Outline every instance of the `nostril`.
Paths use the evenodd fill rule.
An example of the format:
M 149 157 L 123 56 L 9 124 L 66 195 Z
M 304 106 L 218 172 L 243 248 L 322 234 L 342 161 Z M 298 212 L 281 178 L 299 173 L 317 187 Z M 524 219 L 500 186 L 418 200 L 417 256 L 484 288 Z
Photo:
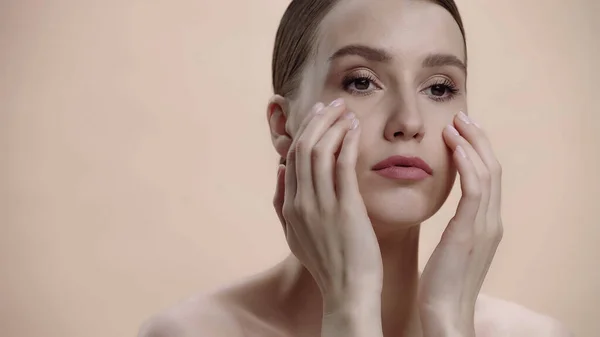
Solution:
M 420 141 L 423 137 L 423 133 L 419 132 L 414 133 L 407 133 L 402 131 L 398 131 L 393 134 L 393 138 L 396 139 L 404 139 L 413 138 Z

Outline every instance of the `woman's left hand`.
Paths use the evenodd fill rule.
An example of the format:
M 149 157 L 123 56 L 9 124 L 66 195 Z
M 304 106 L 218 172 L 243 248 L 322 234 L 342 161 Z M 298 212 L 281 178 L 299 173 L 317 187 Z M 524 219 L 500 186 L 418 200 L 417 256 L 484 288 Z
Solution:
M 419 306 L 424 335 L 428 337 L 446 336 L 475 337 L 474 320 L 474 312 L 476 300 L 497 248 L 503 235 L 503 230 L 500 211 L 501 197 L 501 167 L 484 132 L 463 113 L 459 113 L 454 120 L 454 126 L 448 126 L 443 132 L 443 137 L 447 145 L 453 152 L 453 159 L 460 176 L 462 195 L 455 215 L 448 224 L 439 243 L 428 262 L 421 277 L 419 295 Z

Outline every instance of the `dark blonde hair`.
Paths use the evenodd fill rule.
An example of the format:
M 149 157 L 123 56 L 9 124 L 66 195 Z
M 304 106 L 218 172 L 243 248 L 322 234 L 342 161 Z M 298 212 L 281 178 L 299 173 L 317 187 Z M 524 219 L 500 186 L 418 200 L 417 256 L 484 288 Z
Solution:
M 302 70 L 312 52 L 319 25 L 323 19 L 340 0 L 292 0 L 281 19 L 276 36 L 272 60 L 272 81 L 274 93 L 289 98 L 293 97 L 301 79 Z M 463 36 L 466 52 L 466 37 L 461 16 L 454 0 L 427 0 L 443 7 L 449 12 L 457 23 Z

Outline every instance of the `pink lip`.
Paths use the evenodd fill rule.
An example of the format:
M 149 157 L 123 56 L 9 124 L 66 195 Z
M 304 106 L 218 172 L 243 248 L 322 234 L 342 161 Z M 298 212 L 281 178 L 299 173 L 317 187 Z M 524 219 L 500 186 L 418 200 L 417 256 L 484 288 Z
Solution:
M 422 180 L 432 175 L 433 171 L 429 165 L 425 161 L 418 157 L 392 156 L 380 162 L 373 167 L 374 171 L 383 176 L 388 178 L 402 180 Z

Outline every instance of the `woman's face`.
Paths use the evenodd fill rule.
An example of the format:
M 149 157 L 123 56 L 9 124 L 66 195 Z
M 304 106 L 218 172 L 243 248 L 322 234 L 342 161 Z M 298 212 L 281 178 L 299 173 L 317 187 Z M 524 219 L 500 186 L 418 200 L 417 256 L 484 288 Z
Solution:
M 442 132 L 445 126 L 452 123 L 454 115 L 460 111 L 466 112 L 466 82 L 464 41 L 458 25 L 449 12 L 442 7 L 428 1 L 383 0 L 373 1 L 343 0 L 327 15 L 321 24 L 315 47 L 315 54 L 306 64 L 297 98 L 290 105 L 290 112 L 286 127 L 292 138 L 311 106 L 320 101 L 326 104 L 341 96 L 350 110 L 355 113 L 361 124 L 361 136 L 358 162 L 356 168 L 361 193 L 376 230 L 380 234 L 421 222 L 433 215 L 448 197 L 456 175 L 449 150 L 443 141 Z M 433 169 L 432 175 L 422 180 L 410 181 L 386 178 L 374 171 L 373 166 L 386 158 L 396 155 L 421 158 Z

